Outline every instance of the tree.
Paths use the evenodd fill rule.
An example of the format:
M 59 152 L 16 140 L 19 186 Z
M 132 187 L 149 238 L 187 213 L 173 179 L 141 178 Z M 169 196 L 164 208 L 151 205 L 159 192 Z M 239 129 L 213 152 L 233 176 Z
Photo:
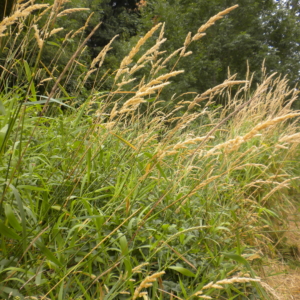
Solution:
M 224 81 L 227 77 L 229 67 L 231 74 L 238 73 L 239 78 L 244 78 L 247 70 L 247 62 L 249 62 L 250 70 L 256 72 L 255 80 L 260 79 L 260 70 L 264 60 L 268 72 L 278 72 L 288 73 L 292 85 L 300 79 L 298 71 L 300 66 L 299 51 L 300 44 L 299 11 L 298 1 L 277 2 L 270 0 L 259 1 L 255 0 L 213 0 L 209 1 L 201 0 L 149 0 L 143 15 L 144 24 L 150 27 L 154 16 L 156 22 L 166 22 L 166 30 L 165 34 L 168 39 L 164 46 L 169 50 L 174 50 L 182 46 L 188 31 L 194 32 L 212 16 L 225 9 L 238 3 L 240 7 L 233 11 L 207 30 L 207 35 L 199 41 L 192 44 L 189 50 L 194 51 L 192 55 L 181 60 L 179 67 L 188 70 L 189 73 L 177 78 L 176 87 L 173 92 L 195 91 L 201 92 Z M 188 79 L 182 79 L 187 75 Z
M 137 9 L 137 2 L 139 1 L 133 0 L 90 0 L 86 1 L 86 7 L 91 8 L 91 11 L 94 11 L 96 15 L 93 18 L 93 22 L 89 28 L 88 27 L 87 33 L 90 32 L 95 22 L 103 22 L 100 28 L 93 36 L 89 44 L 93 56 L 95 56 L 100 52 L 101 48 L 108 44 L 111 39 L 116 35 L 119 35 L 119 40 L 124 41 L 137 34 L 138 27 L 140 15 Z
M 276 9 L 268 13 L 265 29 L 265 33 L 266 43 L 273 54 L 273 58 L 276 62 L 271 65 L 273 71 L 277 71 L 284 74 L 287 74 L 292 84 L 296 84 L 300 78 L 299 70 L 300 68 L 300 23 L 299 16 L 300 10 L 299 1 L 291 0 L 293 1 L 277 1 L 276 5 Z

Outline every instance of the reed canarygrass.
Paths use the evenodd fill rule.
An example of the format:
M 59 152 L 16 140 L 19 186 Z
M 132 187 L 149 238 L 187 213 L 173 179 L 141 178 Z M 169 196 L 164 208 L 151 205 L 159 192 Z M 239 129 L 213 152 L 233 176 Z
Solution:
M 18 19 L 23 18 L 23 19 L 29 16 L 33 11 L 38 10 L 45 8 L 49 6 L 49 4 L 34 4 L 36 5 L 32 5 L 26 8 L 21 8 L 13 13 L 10 17 L 7 17 L 3 19 L 0 23 L 0 37 L 2 37 L 6 35 L 4 33 L 7 29 L 7 27 L 12 25 L 16 23 Z
M 142 297 L 145 295 L 147 295 L 147 292 L 141 292 L 143 289 L 148 288 L 153 286 L 153 282 L 157 281 L 158 278 L 165 274 L 165 272 L 163 271 L 161 272 L 155 273 L 151 275 L 146 277 L 136 289 L 132 298 L 134 300 L 138 298 L 138 297 Z
M 145 43 L 154 33 L 162 24 L 163 23 L 159 23 L 150 30 L 149 30 L 145 36 L 140 39 L 136 45 L 137 46 L 134 46 L 128 55 L 122 61 L 120 65 L 120 67 L 115 76 L 115 82 L 121 75 L 122 74 L 130 72 L 128 71 L 130 70 L 126 67 L 132 62 L 133 57 L 138 53 L 140 49 Z
M 190 297 L 192 297 L 196 296 L 201 299 L 212 299 L 214 298 L 207 295 L 203 295 L 204 291 L 205 290 L 210 289 L 214 289 L 221 290 L 225 288 L 224 285 L 228 284 L 239 283 L 259 282 L 260 282 L 260 279 L 255 278 L 241 277 L 232 277 L 232 278 L 221 280 L 220 280 L 216 282 L 211 282 L 206 285 L 199 291 L 195 293 Z
M 299 112 L 292 109 L 293 102 L 298 101 L 298 90 L 289 88 L 287 78 L 274 74 L 267 76 L 264 69 L 262 81 L 256 88 L 252 87 L 252 75 L 248 72 L 245 80 L 235 80 L 236 75 L 229 75 L 223 83 L 200 94 L 183 91 L 182 95 L 161 99 L 161 91 L 172 85 L 173 77 L 184 76 L 184 70 L 176 70 L 178 61 L 191 53 L 188 49 L 189 45 L 204 36 L 204 31 L 236 7 L 232 7 L 214 16 L 195 33 L 188 33 L 182 47 L 170 53 L 159 50 L 165 41 L 164 29 L 168 24 L 157 24 L 143 36 L 125 57 L 116 71 L 107 72 L 98 80 L 98 73 L 116 37 L 89 63 L 79 60 L 86 50 L 86 43 L 98 27 L 80 41 L 78 47 L 58 75 L 57 64 L 70 38 L 79 38 L 89 23 L 90 17 L 80 29 L 66 34 L 61 48 L 48 66 L 38 59 L 48 45 L 45 41 L 64 29 L 54 27 L 57 18 L 86 9 L 65 9 L 65 0 L 56 0 L 52 6 L 38 6 L 31 2 L 19 3 L 15 12 L 1 23 L 1 34 L 9 34 L 8 27 L 28 17 L 30 12 L 41 9 L 40 15 L 32 19 L 28 27 L 21 24 L 15 27 L 16 36 L 8 36 L 9 55 L 16 54 L 1 67 L 1 88 L 13 76 L 23 76 L 28 84 L 25 93 L 14 87 L 1 92 L 0 118 L 1 170 L 1 203 L 3 214 L 0 221 L 2 262 L 0 298 L 18 297 L 27 299 L 117 299 L 121 297 L 151 299 L 217 299 L 235 297 L 238 292 L 246 297 L 268 298 L 266 285 L 256 277 L 251 264 L 273 250 L 279 238 L 275 228 L 276 220 L 284 220 L 284 204 L 290 200 L 299 180 Z M 12 46 L 17 45 L 18 38 L 22 39 L 20 49 L 30 48 L 37 58 L 33 63 L 25 55 L 23 70 L 15 74 L 15 65 L 19 58 Z M 95 74 L 96 81 L 85 102 L 78 105 L 76 97 L 87 81 Z M 75 71 L 78 67 L 85 67 L 86 71 L 80 75 L 73 91 L 67 87 Z M 111 91 L 97 90 L 109 75 L 113 77 Z M 40 97 L 36 91 L 43 85 L 47 91 L 47 96 Z M 227 103 L 223 106 L 215 106 L 218 97 Z M 237 90 L 232 96 L 231 89 L 235 85 Z M 168 66 L 176 56 L 175 65 Z M 61 94 L 67 98 L 67 102 L 61 99 Z M 247 271 L 251 276 L 242 275 Z
M 60 12 L 57 16 L 58 17 L 66 16 L 67 15 L 73 13 L 84 11 L 88 11 L 91 9 L 87 8 L 76 8 L 72 9 L 67 9 Z
M 107 52 L 112 48 L 110 47 L 112 43 L 118 36 L 117 34 L 116 36 L 111 39 L 111 40 L 101 51 L 93 60 L 90 68 L 92 69 L 94 68 L 97 63 L 99 69 L 101 67 L 103 63 Z

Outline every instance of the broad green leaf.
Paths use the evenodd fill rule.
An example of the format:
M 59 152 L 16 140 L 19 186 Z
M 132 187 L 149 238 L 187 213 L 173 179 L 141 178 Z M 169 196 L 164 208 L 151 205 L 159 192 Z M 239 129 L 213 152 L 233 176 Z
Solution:
M 73 110 L 75 110 L 74 108 L 56 99 L 50 98 L 48 101 L 48 97 L 44 96 L 40 96 L 41 98 L 45 98 L 45 100 L 31 101 L 29 103 L 29 101 L 25 103 L 24 104 L 28 106 L 29 105 L 37 105 L 49 103 L 56 103 L 69 108 Z
M 126 237 L 124 235 L 120 234 L 120 236 L 119 241 L 122 253 L 124 256 L 128 254 L 128 245 Z
M 60 285 L 60 287 L 58 295 L 58 300 L 63 300 L 63 298 L 65 287 L 64 281 L 62 281 Z
M 0 101 L 0 113 L 1 115 L 5 115 L 6 113 L 5 107 L 4 106 L 1 100 Z
M 22 293 L 21 295 L 17 289 L 13 289 L 9 287 L 2 285 L 0 287 L 1 292 L 5 293 L 6 295 L 7 293 L 7 298 L 5 297 L 6 299 L 12 299 L 12 296 L 15 297 L 19 297 L 19 299 L 23 299 Z M 16 299 L 18 298 L 14 298 Z M 9 295 L 9 298 L 8 297 Z
M 0 146 L 3 144 L 5 137 L 6 134 L 8 129 L 8 124 L 6 124 L 0 131 Z
M 16 217 L 10 205 L 8 204 L 4 204 L 4 206 L 5 214 L 9 223 L 14 229 L 18 231 L 22 231 L 22 227 Z
M 83 294 L 84 296 L 85 294 L 85 299 L 87 300 L 91 300 L 91 299 L 87 290 L 87 288 L 83 283 L 83 282 L 78 279 L 76 275 L 75 278 L 75 279 Z M 89 276 L 89 274 L 81 272 L 84 274 Z
M 105 94 L 109 94 L 111 92 L 107 91 L 101 91 L 103 92 L 98 92 L 93 95 L 98 96 Z
M 43 269 L 44 267 L 42 264 L 39 268 L 39 272 L 37 274 L 35 279 L 35 283 L 37 286 L 41 284 L 42 280 Z
M 179 278 L 179 283 L 183 294 L 186 299 L 188 298 L 188 296 L 186 290 L 184 286 L 184 284 Z
M 20 185 L 19 184 L 18 189 L 24 189 L 38 191 L 48 191 L 47 189 L 39 187 L 27 185 Z
M 119 233 L 119 242 L 122 254 L 124 257 L 123 261 L 124 261 L 125 266 L 126 270 L 127 271 L 130 276 L 132 272 L 132 266 L 130 260 L 130 256 L 128 256 L 128 243 L 125 235 L 121 233 Z
M 5 237 L 13 239 L 20 240 L 21 238 L 13 229 L 9 228 L 1 221 L 0 222 L 0 233 L 4 235 Z
M 222 253 L 225 257 L 235 260 L 235 261 L 240 263 L 246 266 L 250 265 L 249 264 L 247 260 L 241 256 L 237 254 L 229 253 Z
M 166 180 L 167 182 L 168 180 L 168 179 L 166 175 L 161 167 L 159 163 L 157 163 L 156 166 L 160 173 Z
M 31 80 L 32 76 L 32 75 L 29 65 L 26 60 L 23 60 L 23 65 L 24 65 L 27 78 L 28 82 Z
M 2 281 L 2 283 L 12 281 L 17 281 L 21 283 L 22 285 L 25 284 L 26 281 L 23 280 L 16 277 L 10 277 L 12 278 L 7 278 Z
M 47 44 L 58 47 L 59 49 L 60 47 L 60 45 L 54 42 L 50 41 L 46 41 Z
M 0 273 L 0 274 L 3 273 L 10 271 L 15 272 L 19 272 L 24 273 L 28 272 L 24 269 L 15 267 L 10 267 L 3 269 Z
M 33 97 L 35 98 L 36 96 L 36 92 L 34 84 L 31 70 L 27 61 L 25 60 L 23 60 L 23 66 L 24 64 L 27 79 L 30 84 L 30 89 Z
M 182 274 L 183 275 L 190 277 L 195 277 L 196 275 L 187 269 L 182 267 L 174 266 L 170 266 L 172 267 L 168 267 L 168 268 L 176 271 Z
M 153 102 L 157 99 L 155 97 L 154 98 L 144 99 L 148 102 Z
M 127 145 L 133 149 L 137 151 L 137 148 L 134 146 L 129 142 L 120 136 L 112 132 L 109 132 L 116 137 Z
M 26 222 L 25 211 L 23 205 L 23 203 L 19 192 L 12 184 L 8 184 L 11 189 L 16 199 L 18 206 L 18 207 L 22 222 L 22 230 L 23 244 L 24 252 L 27 246 L 27 239 Z
M 87 174 L 85 174 L 81 183 L 80 196 L 81 197 L 82 197 L 85 190 L 85 186 L 87 182 L 88 177 Z
M 58 266 L 62 267 L 62 265 L 52 252 L 50 250 L 40 243 L 36 243 L 36 245 L 42 252 L 46 257 L 49 260 Z

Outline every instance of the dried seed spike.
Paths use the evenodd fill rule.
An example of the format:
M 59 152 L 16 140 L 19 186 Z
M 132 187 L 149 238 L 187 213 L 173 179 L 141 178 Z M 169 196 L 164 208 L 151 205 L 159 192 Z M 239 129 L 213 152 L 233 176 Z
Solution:
M 147 262 L 145 263 L 143 263 L 139 265 L 132 269 L 132 273 L 134 273 L 138 271 L 145 266 L 149 265 L 149 263 Z
M 113 37 L 110 41 L 101 51 L 98 55 L 92 62 L 90 69 L 91 67 L 91 69 L 95 67 L 95 66 L 99 61 L 99 66 L 97 67 L 101 67 L 101 65 L 102 65 L 105 58 L 107 52 L 113 48 L 110 48 L 110 46 L 112 43 L 119 35 L 117 35 Z
M 194 52 L 190 51 L 186 53 L 182 56 L 185 57 L 186 57 L 193 54 L 193 53 Z
M 248 81 L 236 81 L 226 80 L 221 84 L 214 87 L 206 91 L 199 96 L 197 94 L 197 96 L 190 105 L 189 104 L 188 110 L 191 110 L 195 105 L 201 101 L 206 99 L 207 96 L 212 94 L 225 88 L 234 85 L 239 84 L 248 83 Z
M 87 27 L 89 23 L 91 18 L 94 14 L 94 12 L 92 12 L 87 19 L 85 23 L 84 27 Z
M 294 143 L 300 143 L 300 132 L 290 135 L 286 135 L 280 138 L 279 141 L 279 142 Z
M 274 118 L 275 119 L 268 120 L 255 126 L 250 132 L 245 135 L 244 136 L 243 138 L 245 141 L 250 139 L 255 136 L 258 132 L 266 128 L 274 125 L 278 123 L 294 117 L 300 116 L 300 113 L 291 113 L 289 114 Z
M 224 16 L 225 15 L 229 13 L 233 10 L 237 8 L 238 7 L 240 6 L 237 4 L 235 5 L 230 7 L 218 13 L 218 15 Z
M 128 55 L 129 56 L 125 56 L 120 65 L 120 67 L 115 76 L 115 81 L 119 78 L 122 73 L 122 72 L 127 66 L 129 64 L 132 62 L 132 59 L 140 49 L 142 45 L 146 44 L 145 43 L 154 33 L 162 24 L 163 23 L 159 23 L 146 33 L 146 35 L 140 39 L 136 45 L 136 46 L 133 47 Z
M 71 9 L 67 9 L 61 12 L 56 16 L 59 17 L 65 16 L 71 13 L 83 11 L 88 11 L 91 9 L 87 8 L 75 8 Z
M 54 29 L 49 33 L 49 37 L 50 37 L 55 34 L 63 30 L 65 28 L 61 27 L 59 28 Z
M 0 37 L 5 35 L 2 33 L 8 28 L 6 27 L 12 25 L 17 22 L 18 19 L 22 17 L 26 18 L 32 11 L 40 9 L 45 8 L 49 6 L 49 4 L 35 4 L 37 5 L 33 5 L 22 10 L 23 9 L 16 10 L 14 14 L 10 16 L 3 19 L 0 23 Z
M 149 59 L 149 55 L 157 51 L 161 45 L 162 44 L 168 39 L 165 38 L 159 41 L 152 47 L 148 50 L 146 52 L 137 62 L 137 64 L 139 64 L 143 62 L 145 60 Z
M 165 26 L 165 23 L 163 23 L 162 26 L 159 37 L 158 36 L 157 42 L 161 41 L 163 38 Z
M 146 277 L 136 289 L 132 298 L 132 300 L 134 300 L 139 297 L 140 293 L 143 288 L 151 287 L 153 282 L 157 280 L 157 278 L 161 277 L 161 276 L 166 273 L 164 271 L 156 273 L 155 273 L 151 275 Z
M 197 33 L 193 36 L 192 41 L 195 41 L 201 38 L 207 34 L 205 33 Z
M 210 26 L 214 25 L 215 22 L 220 19 L 227 14 L 238 7 L 238 5 L 234 5 L 234 6 L 228 8 L 223 11 L 220 12 L 216 15 L 212 17 L 203 25 L 198 29 L 198 33 L 201 33 L 207 30 Z
M 35 29 L 35 33 L 34 35 L 37 41 L 39 48 L 42 49 L 43 45 L 43 41 L 40 36 L 39 31 L 37 27 L 37 25 L 33 25 L 34 31 Z

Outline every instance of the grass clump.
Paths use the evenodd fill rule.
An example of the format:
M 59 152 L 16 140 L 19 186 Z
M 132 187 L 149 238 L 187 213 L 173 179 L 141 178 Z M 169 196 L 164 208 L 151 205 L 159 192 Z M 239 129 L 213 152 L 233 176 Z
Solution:
M 114 76 L 114 84 L 109 92 L 100 89 L 107 77 L 98 78 L 84 103 L 76 100 L 90 73 L 97 73 L 110 46 L 105 47 L 78 80 L 77 88 L 72 91 L 65 88 L 80 63 L 80 56 L 89 37 L 82 41 L 60 74 L 43 64 L 41 59 L 48 38 L 54 33 L 54 19 L 65 13 L 62 1 L 56 1 L 53 6 L 42 6 L 30 3 L 18 4 L 11 20 L 5 19 L 0 24 L 3 36 L 1 42 L 2 55 L 10 55 L 1 69 L 1 183 L 1 243 L 0 296 L 4 299 L 226 299 L 240 298 L 268 299 L 251 266 L 251 261 L 275 250 L 277 237 L 273 224 L 284 216 L 284 206 L 298 182 L 299 134 L 298 119 L 300 112 L 292 110 L 292 105 L 297 99 L 298 91 L 287 89 L 287 80 L 274 74 L 264 77 L 260 85 L 251 90 L 251 77 L 248 73 L 245 81 L 235 81 L 235 75 L 230 76 L 224 83 L 200 95 L 187 93 L 167 99 L 161 99 L 161 91 L 169 86 L 173 76 L 182 76 L 183 70 L 176 70 L 177 61 L 185 56 L 188 45 L 203 36 L 204 30 L 237 6 L 230 8 L 210 19 L 194 36 L 189 32 L 183 47 L 172 53 L 160 53 L 159 48 L 163 42 L 164 24 L 158 24 L 143 37 L 120 64 L 120 68 L 108 76 Z M 37 60 L 30 65 L 24 47 L 31 47 L 35 43 L 35 51 L 28 53 Z M 19 54 L 11 48 L 17 35 L 23 43 Z M 153 47 L 144 50 L 142 46 L 157 34 Z M 29 20 L 24 12 L 43 9 Z M 214 104 L 218 97 L 227 104 L 223 106 Z M 168 65 L 172 56 L 178 58 L 174 65 Z M 150 71 L 140 76 L 143 70 L 150 67 Z M 238 86 L 236 93 L 232 93 L 232 86 Z M 41 14 L 46 21 L 39 23 Z

